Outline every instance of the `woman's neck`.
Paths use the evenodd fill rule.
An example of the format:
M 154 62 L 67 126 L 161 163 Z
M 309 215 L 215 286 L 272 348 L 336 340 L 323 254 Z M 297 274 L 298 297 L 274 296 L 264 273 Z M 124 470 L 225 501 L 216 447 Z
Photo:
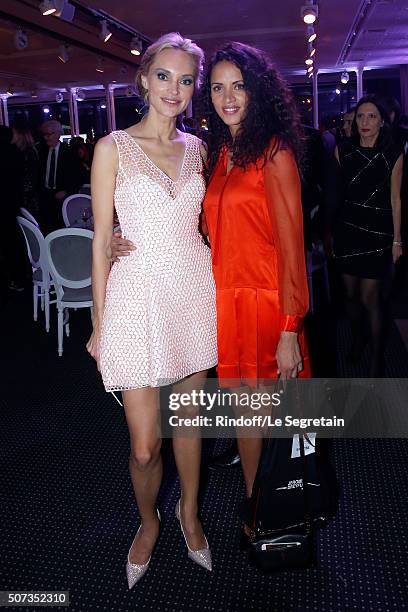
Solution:
M 177 129 L 176 127 L 177 117 L 171 118 L 160 115 L 152 108 L 150 108 L 148 113 L 141 121 L 140 125 L 143 136 L 161 141 L 167 141 L 174 140 L 177 136 Z
M 365 137 L 361 135 L 360 136 L 360 146 L 368 148 L 373 148 L 376 144 L 378 138 L 378 134 L 374 136 Z

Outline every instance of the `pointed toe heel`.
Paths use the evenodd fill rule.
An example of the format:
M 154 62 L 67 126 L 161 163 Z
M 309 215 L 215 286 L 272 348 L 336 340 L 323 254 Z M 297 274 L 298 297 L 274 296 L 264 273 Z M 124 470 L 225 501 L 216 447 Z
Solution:
M 181 531 L 185 541 L 188 551 L 188 557 L 197 564 L 209 571 L 212 571 L 212 558 L 210 549 L 208 543 L 207 538 L 205 537 L 206 544 L 206 548 L 198 550 L 193 550 L 189 547 L 186 536 L 184 532 L 183 526 L 181 521 L 180 504 L 180 500 L 178 500 L 175 510 L 175 517 L 179 520 Z
M 147 570 L 151 559 L 152 554 L 145 564 L 136 564 L 130 562 L 130 551 L 141 527 L 140 525 L 135 535 L 128 553 L 127 561 L 126 566 L 126 573 L 128 584 L 129 591 L 131 590 L 139 580 L 143 577 Z M 159 522 L 161 521 L 161 517 L 158 509 L 157 512 Z

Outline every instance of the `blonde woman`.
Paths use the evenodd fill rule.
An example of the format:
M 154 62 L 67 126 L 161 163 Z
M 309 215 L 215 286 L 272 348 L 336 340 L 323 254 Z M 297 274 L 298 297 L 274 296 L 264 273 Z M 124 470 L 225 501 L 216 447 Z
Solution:
M 96 146 L 91 179 L 95 233 L 93 245 L 93 286 L 94 308 L 93 332 L 87 346 L 89 352 L 96 359 L 106 390 L 122 392 L 131 445 L 130 472 L 141 522 L 129 552 L 126 569 L 129 589 L 145 574 L 159 534 L 160 515 L 155 504 L 162 477 L 161 446 L 157 423 L 160 386 L 173 383 L 173 392 L 185 393 L 203 387 L 208 369 L 217 363 L 216 337 L 215 293 L 210 252 L 201 239 L 198 228 L 201 205 L 205 190 L 202 168 L 205 151 L 197 137 L 177 131 L 176 119 L 187 107 L 200 80 L 204 53 L 193 42 L 175 33 L 163 35 L 147 49 L 142 59 L 137 79 L 139 88 L 147 101 L 149 110 L 142 121 L 124 131 L 114 132 L 100 140 Z M 208 570 L 212 570 L 210 549 L 197 514 L 201 443 L 200 437 L 176 437 L 174 441 L 174 452 L 181 484 L 181 496 L 176 509 L 190 558 Z M 114 206 L 117 212 L 123 234 L 136 245 L 128 257 L 110 267 L 110 248 Z

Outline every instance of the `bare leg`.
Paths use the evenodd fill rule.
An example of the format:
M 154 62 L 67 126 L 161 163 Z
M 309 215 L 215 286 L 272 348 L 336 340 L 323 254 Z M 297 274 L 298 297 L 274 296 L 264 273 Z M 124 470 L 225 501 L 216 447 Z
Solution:
M 129 556 L 131 563 L 144 564 L 148 561 L 158 536 L 159 524 L 156 508 L 156 500 L 162 477 L 162 465 L 160 451 L 161 443 L 158 426 L 158 406 L 159 390 L 147 387 L 146 388 L 124 391 L 123 396 L 125 413 L 130 435 L 131 452 L 129 460 L 130 474 L 139 511 L 142 521 L 142 525 L 132 546 Z
M 253 428 L 253 437 L 247 436 L 250 432 L 248 426 L 245 429 L 245 437 L 242 437 L 237 430 L 237 441 L 246 488 L 247 497 L 251 496 L 254 482 L 260 458 L 262 446 L 262 434 L 261 429 Z M 230 390 L 232 393 L 237 394 L 238 397 L 245 394 L 251 395 L 250 387 L 241 387 Z M 243 409 L 235 405 L 234 411 L 238 417 L 242 414 L 246 416 L 253 416 L 253 410 L 245 408 L 245 412 L 242 412 Z
M 206 542 L 201 524 L 197 516 L 198 510 L 198 496 L 201 455 L 201 443 L 200 428 L 187 428 L 188 437 L 183 437 L 183 433 L 179 428 L 173 439 L 173 448 L 180 480 L 181 492 L 181 519 L 189 547 L 193 550 L 198 550 L 206 548 Z M 200 391 L 204 386 L 208 371 L 201 371 L 187 378 L 173 386 L 173 393 L 190 393 L 194 390 Z M 199 414 L 199 408 L 194 406 L 179 407 L 178 416 L 184 416 L 193 417 Z

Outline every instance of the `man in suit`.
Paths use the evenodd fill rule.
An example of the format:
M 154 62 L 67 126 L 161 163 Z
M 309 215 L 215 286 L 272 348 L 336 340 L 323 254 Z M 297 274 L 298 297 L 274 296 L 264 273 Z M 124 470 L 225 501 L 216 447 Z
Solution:
M 42 125 L 41 130 L 45 145 L 40 152 L 40 183 L 41 187 L 40 202 L 40 222 L 44 235 L 64 226 L 62 215 L 62 203 L 67 196 L 77 192 L 80 186 L 80 178 L 77 166 L 68 145 L 60 141 L 62 130 L 61 124 L 55 120 L 49 120 Z

